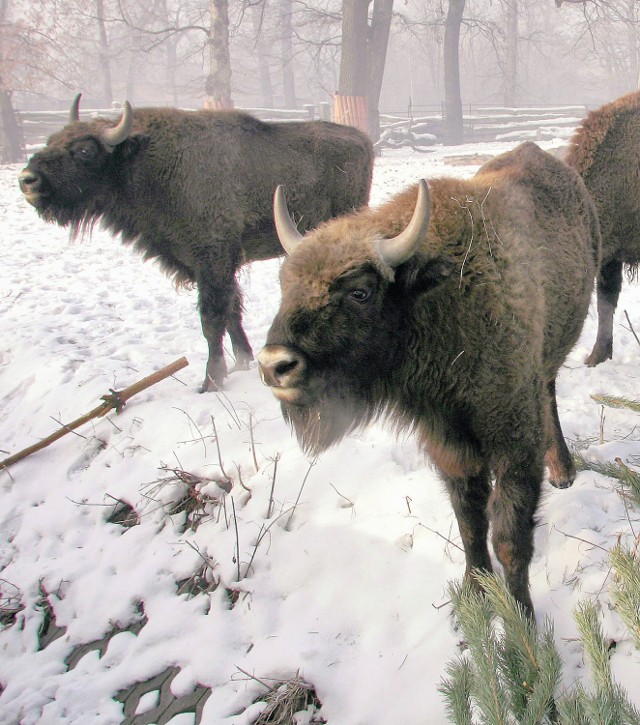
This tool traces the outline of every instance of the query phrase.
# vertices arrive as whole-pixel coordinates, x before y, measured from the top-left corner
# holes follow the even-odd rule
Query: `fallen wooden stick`
[[[166,378],[174,374],[189,364],[185,356],[181,358],[124,389],[120,391],[110,390],[110,393],[100,397],[104,402],[89,412],[70,423],[63,425],[60,429],[44,439],[1,461],[0,462],[0,469],[5,468],[44,448],[85,423],[97,417],[103,416],[113,408],[119,413],[130,398]]]

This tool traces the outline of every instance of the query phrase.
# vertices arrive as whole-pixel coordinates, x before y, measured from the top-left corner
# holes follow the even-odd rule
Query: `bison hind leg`
[[[199,392],[204,392],[220,390],[228,373],[224,358],[222,341],[226,330],[229,334],[236,362],[236,369],[246,369],[253,358],[252,350],[242,326],[242,296],[235,277],[235,268],[234,264],[220,265],[219,270],[212,262],[209,266],[203,265],[197,279],[200,312],[203,334],[208,343],[209,353],[204,381]],[[216,270],[210,274],[204,274],[202,270]]]
[[[621,261],[614,259],[602,265],[597,282],[597,298],[598,324],[597,337],[592,351],[585,361],[587,366],[593,367],[612,358],[613,336],[613,318],[622,285],[622,269],[623,265]]]
[[[248,370],[253,359],[253,352],[243,327],[242,322],[243,309],[241,292],[236,284],[235,292],[232,299],[227,327],[227,331],[231,340],[235,362],[233,367],[230,372],[235,371]]]
[[[548,424],[550,428],[549,435],[550,443],[545,455],[545,463],[549,470],[549,481],[556,488],[563,489],[571,486],[576,476],[576,471],[572,456],[566,444],[560,422],[557,408],[555,380],[548,383],[547,388],[549,396],[549,406],[550,420]]]

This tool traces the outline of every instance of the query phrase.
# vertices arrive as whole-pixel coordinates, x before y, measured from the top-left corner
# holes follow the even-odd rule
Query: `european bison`
[[[613,318],[621,289],[623,264],[628,266],[630,276],[636,275],[640,256],[640,183],[638,173],[640,149],[640,93],[634,92],[589,113],[572,138],[565,160],[579,172],[594,200],[599,215],[602,237],[602,262],[597,281],[598,333],[593,349],[585,363],[592,367],[612,358],[613,332]]]
[[[354,429],[385,413],[401,428],[414,430],[448,487],[465,551],[467,577],[473,569],[492,570],[486,538],[491,520],[493,546],[512,594],[533,615],[528,583],[528,566],[532,556],[534,519],[546,461],[555,486],[568,487],[576,475],[556,414],[555,381],[558,370],[577,339],[587,313],[599,257],[599,227],[594,205],[577,172],[531,143],[525,143],[485,164],[471,180],[442,178],[412,186],[375,211],[367,209],[327,222],[302,238],[288,216],[281,188],[277,191],[274,212],[280,238],[289,255],[281,269],[282,301],[258,359],[262,380],[271,387],[304,450],[319,453]]]
[[[229,331],[237,367],[246,368],[253,354],[243,328],[241,294],[234,275],[242,263],[282,255],[272,219],[272,197],[277,184],[286,183],[291,192],[291,204],[304,230],[332,217],[367,204],[373,163],[373,148],[367,136],[353,128],[321,121],[266,123],[238,111],[187,111],[165,108],[143,108],[132,110],[127,102],[118,125],[105,119],[79,121],[79,94],[73,102],[68,126],[50,138],[46,147],[32,157],[18,179],[23,193],[43,218],[71,228],[73,235],[101,220],[103,226],[133,245],[147,258],[157,258],[177,285],[197,284],[202,329],[210,350],[202,392],[220,387],[227,372],[222,349],[223,332]]]

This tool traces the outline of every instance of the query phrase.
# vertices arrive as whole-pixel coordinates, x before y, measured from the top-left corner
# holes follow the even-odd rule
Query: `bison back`
[[[511,152],[497,157],[481,167],[475,177],[488,185],[512,188],[511,213],[517,216],[522,213],[522,231],[516,240],[516,258],[524,275],[531,274],[542,292],[543,312],[545,318],[544,333],[544,362],[549,376],[553,378],[578,338],[588,311],[601,252],[600,228],[594,203],[579,175],[566,164],[532,143],[526,142]]]

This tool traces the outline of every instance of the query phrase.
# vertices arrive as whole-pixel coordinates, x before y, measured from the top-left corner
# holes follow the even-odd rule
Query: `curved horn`
[[[280,242],[287,254],[291,254],[303,236],[298,230],[291,218],[288,211],[283,186],[279,185],[276,189],[274,197],[274,220],[277,234]]]
[[[123,108],[123,114],[118,124],[113,127],[105,128],[102,133],[102,139],[108,146],[115,147],[127,139],[131,131],[133,121],[132,108],[128,101],[125,101]]]
[[[411,219],[407,227],[396,237],[382,240],[379,245],[379,252],[381,257],[390,267],[394,268],[406,261],[417,251],[426,234],[429,225],[430,215],[430,200],[427,182],[422,178],[418,184],[418,193],[416,205]]]
[[[69,116],[69,124],[74,122],[79,121],[79,106],[82,93],[78,93],[72,102],[70,111]]]

